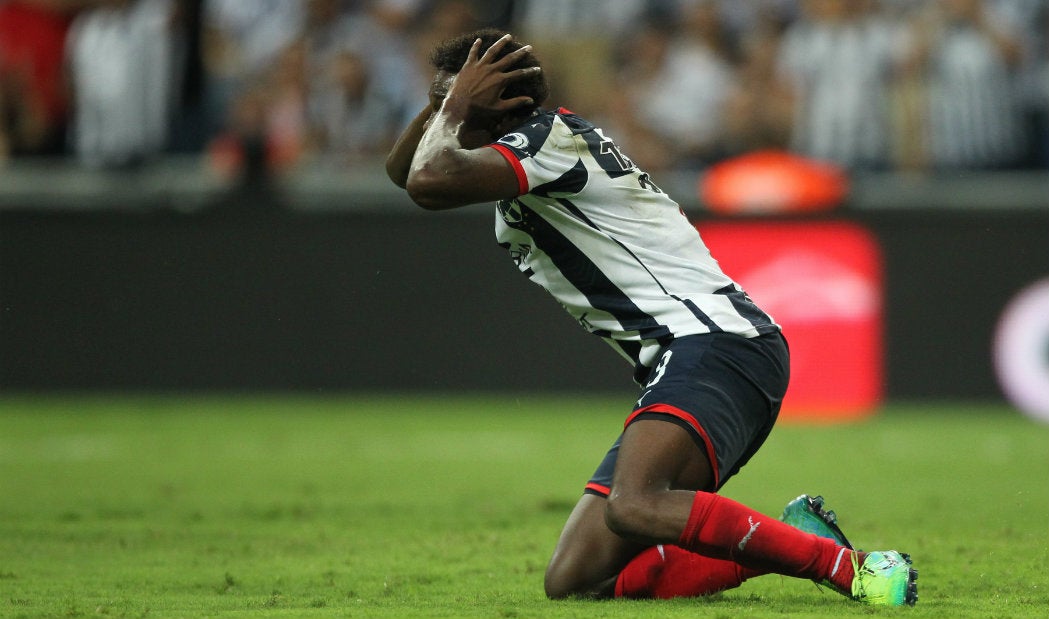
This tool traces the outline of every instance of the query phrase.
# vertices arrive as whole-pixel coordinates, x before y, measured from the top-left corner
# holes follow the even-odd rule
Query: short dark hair
[[[457,74],[465,63],[473,43],[480,38],[482,42],[479,54],[484,52],[507,33],[493,28],[486,28],[446,40],[436,45],[430,56],[431,63],[437,70]],[[545,76],[542,72],[511,82],[505,89],[503,97],[508,99],[520,96],[528,96],[533,100],[535,108],[541,104],[549,97],[549,87]],[[516,69],[541,66],[539,60],[532,52],[528,53],[513,65],[511,69]],[[524,44],[512,39],[497,53],[499,58],[521,48]]]

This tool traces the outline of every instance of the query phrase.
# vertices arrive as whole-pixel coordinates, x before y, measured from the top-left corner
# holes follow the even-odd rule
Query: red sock
[[[765,573],[746,568],[734,562],[707,557],[670,545],[661,545],[646,549],[631,561],[619,575],[615,588],[615,597],[640,598],[658,598],[691,597],[711,594],[739,586],[745,579]]]
[[[711,493],[697,492],[688,521],[679,542],[681,546],[707,556],[734,561],[750,569],[818,580],[828,579],[847,590],[851,587],[853,572],[850,551],[828,539],[800,531],[773,518],[766,516],[730,499]]]

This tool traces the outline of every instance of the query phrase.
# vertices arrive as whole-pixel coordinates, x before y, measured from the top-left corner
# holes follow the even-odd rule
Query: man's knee
[[[583,588],[579,582],[575,582],[572,571],[568,570],[563,562],[552,560],[548,566],[545,575],[544,586],[547,597],[551,599],[562,599],[576,594]]]
[[[634,540],[647,537],[646,523],[649,515],[646,502],[639,494],[617,494],[610,496],[607,502],[604,515],[606,524],[612,532],[626,539]]]
[[[615,578],[623,567],[639,550],[625,540],[610,532],[603,521],[606,504],[606,498],[584,494],[568,519],[545,573],[545,590],[548,597],[558,599],[573,596],[596,597],[610,597],[614,592]]]
[[[594,566],[583,557],[561,555],[553,558],[547,568],[544,581],[545,593],[549,599],[562,599],[570,597],[594,597],[598,598],[611,597],[615,582],[615,574],[610,578],[606,575],[595,574]]]
[[[608,501],[605,512],[606,526],[616,535],[646,547],[658,544],[676,544],[689,519],[696,491],[649,488],[634,492],[619,490],[613,492]]]

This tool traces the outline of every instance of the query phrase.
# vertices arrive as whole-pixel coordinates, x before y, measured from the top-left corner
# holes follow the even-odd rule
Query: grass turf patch
[[[491,397],[7,397],[0,399],[0,617],[775,617],[867,616],[873,611],[800,580],[768,575],[712,598],[665,601],[548,601],[542,595],[542,573],[561,526],[586,480],[622,425],[630,397]],[[920,574],[918,607],[899,611],[914,617],[1044,617],[1049,604],[1049,578],[1041,561],[1049,552],[1049,430],[1003,407],[939,404],[890,407],[864,422],[826,426],[780,425],[753,461],[723,489],[725,494],[773,516],[800,492],[823,493],[852,542],[865,549],[895,548],[913,555]]]

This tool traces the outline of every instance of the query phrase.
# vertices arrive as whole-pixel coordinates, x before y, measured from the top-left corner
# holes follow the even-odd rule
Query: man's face
[[[429,91],[429,98],[433,112],[437,112],[440,108],[451,87],[455,79],[456,74],[441,70],[434,74]]]

